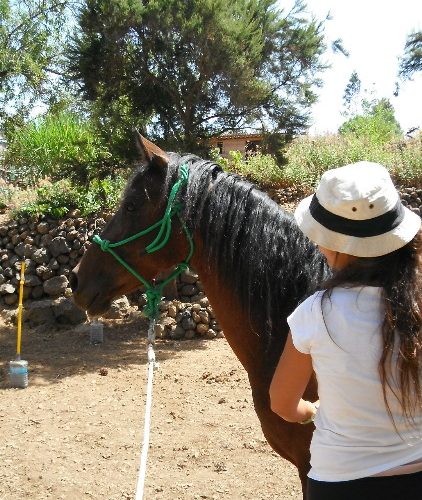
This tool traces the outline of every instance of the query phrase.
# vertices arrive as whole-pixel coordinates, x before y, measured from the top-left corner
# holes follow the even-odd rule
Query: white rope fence
[[[155,360],[154,344],[155,340],[155,320],[152,320],[149,327],[148,334],[147,357],[148,355],[148,373],[147,388],[146,405],[144,421],[144,426],[143,443],[140,458],[140,464],[137,483],[135,500],[143,500],[146,471],[148,450],[149,448],[150,423],[151,417],[152,398],[153,376],[154,368],[158,368],[158,364]]]

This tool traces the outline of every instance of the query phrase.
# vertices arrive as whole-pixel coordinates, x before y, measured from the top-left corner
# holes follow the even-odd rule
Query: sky
[[[401,82],[398,98],[393,95],[398,69],[398,59],[402,55],[407,36],[411,31],[422,31],[422,0],[305,0],[308,11],[313,13],[319,19],[324,19],[329,11],[332,19],[324,24],[328,43],[338,38],[343,39],[343,46],[351,55],[347,58],[340,54],[326,53],[326,60],[332,65],[322,76],[325,85],[319,90],[319,100],[312,110],[312,125],[309,134],[320,134],[336,132],[345,119],[341,114],[343,101],[341,101],[352,71],[356,71],[361,81],[361,89],[367,89],[376,98],[388,98],[395,109],[395,115],[404,132],[415,126],[422,128],[422,73],[413,76],[413,81]],[[288,7],[292,2],[288,0],[278,0],[281,7]]]

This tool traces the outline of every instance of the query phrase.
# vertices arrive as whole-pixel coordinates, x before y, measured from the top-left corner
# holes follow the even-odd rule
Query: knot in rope
[[[157,318],[158,314],[158,306],[161,300],[162,296],[162,287],[158,287],[154,288],[148,288],[145,293],[147,298],[147,303],[144,308],[143,312],[144,312],[145,316],[152,320]]]
[[[178,270],[181,272],[186,271],[189,267],[189,266],[186,262],[182,262],[178,264],[176,268]]]
[[[100,236],[96,235],[94,235],[93,240],[95,243],[99,244],[102,251],[107,252],[109,249],[110,245],[110,241],[101,239]]]

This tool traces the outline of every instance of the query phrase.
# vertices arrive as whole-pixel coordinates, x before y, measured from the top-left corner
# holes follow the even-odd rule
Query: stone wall
[[[87,248],[94,233],[102,230],[105,224],[105,219],[82,219],[77,210],[64,220],[59,221],[47,218],[21,218],[0,225],[0,306],[15,310],[17,305],[20,274],[20,263],[24,258],[26,267],[24,293],[26,318],[36,323],[52,318],[59,322],[78,322],[86,320],[86,315],[73,306],[68,280],[69,273],[77,264]],[[202,284],[194,272],[186,271],[177,279],[174,296],[166,295],[174,300],[164,300],[160,306],[161,313],[157,328],[157,335],[174,338],[192,338],[196,336],[211,337],[222,335],[221,330],[205,295]],[[404,188],[400,191],[403,203],[416,213],[422,216],[422,189]],[[269,193],[272,198],[292,209],[298,197],[292,190],[280,190]],[[114,303],[108,317],[116,318],[126,314],[128,306],[127,300]],[[137,306],[142,307],[145,302],[145,296],[139,293],[136,297]]]

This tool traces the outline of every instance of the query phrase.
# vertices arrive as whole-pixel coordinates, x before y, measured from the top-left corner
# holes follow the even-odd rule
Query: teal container
[[[9,361],[9,373],[10,383],[11,387],[16,388],[26,388],[28,385],[28,361],[24,360]]]

